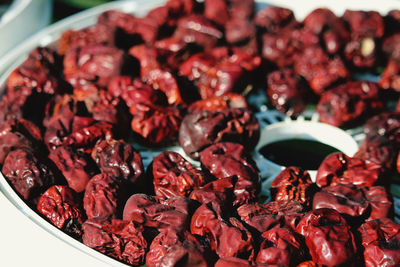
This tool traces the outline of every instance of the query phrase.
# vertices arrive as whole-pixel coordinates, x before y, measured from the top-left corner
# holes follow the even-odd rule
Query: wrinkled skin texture
[[[37,197],[50,186],[56,183],[57,178],[53,173],[44,160],[38,157],[30,150],[25,148],[23,149],[20,148],[10,152],[5,159],[2,169],[2,173],[24,200],[31,200]]]
[[[81,225],[83,222],[84,213],[83,212],[79,201],[76,192],[69,187],[65,186],[55,185],[46,190],[42,196],[39,199],[37,206],[37,211],[41,214],[54,225],[58,228],[71,235],[74,237],[78,237],[82,234],[81,229]]]
[[[304,242],[299,234],[294,232],[287,228],[274,228],[262,234],[263,241],[260,246],[260,250],[257,255],[256,262],[261,263],[273,264],[285,266],[294,266],[303,260],[305,255],[304,248]]]
[[[255,203],[251,204],[245,204],[241,206],[236,210],[241,219],[242,220],[262,233],[271,229],[275,227],[283,227],[285,226],[295,230],[297,224],[304,215],[304,208],[301,204],[296,201],[292,200],[288,200],[284,201],[274,201],[262,204]]]
[[[83,235],[82,239],[84,244],[105,254],[111,257],[130,265],[142,265],[145,261],[145,256],[147,245],[147,243],[142,234],[143,230],[132,222],[123,221],[114,219],[115,220],[108,220],[96,218],[87,220],[83,225]]]
[[[276,267],[280,265],[275,265],[269,264],[259,263],[242,259],[235,257],[225,257],[221,258],[216,262],[215,267]]]
[[[328,9],[324,8],[318,8],[313,11],[307,15],[303,22],[305,28],[309,29],[316,34],[323,40],[323,44],[326,51],[330,54],[334,54],[339,52],[340,50],[350,38],[350,35],[347,29],[345,22],[336,16],[333,12]]]
[[[17,119],[15,120],[8,120],[1,126],[0,131],[0,164],[3,164],[5,158],[9,152],[18,148],[30,148],[39,149],[42,141],[42,135],[40,129],[33,123],[29,121],[22,119]]]
[[[179,132],[179,143],[187,155],[195,159],[199,157],[199,152],[211,145],[220,142],[233,142],[245,145],[250,150],[254,148],[259,138],[259,125],[256,119],[250,111],[245,109],[229,109],[221,112],[215,111],[202,111],[198,113],[187,114],[183,120]]]
[[[104,139],[97,142],[93,150],[91,155],[93,159],[97,164],[102,172],[118,179],[134,184],[139,184],[142,182],[144,174],[144,167],[140,153],[131,145],[122,140]]]
[[[317,187],[311,180],[309,173],[297,167],[288,167],[279,174],[275,178],[271,185],[271,195],[272,199],[277,201],[284,200],[293,200],[297,201],[307,207],[311,205],[311,203],[313,196],[317,190]]]
[[[175,152],[163,152],[155,158],[152,163],[152,169],[154,189],[156,195],[165,197],[178,196],[187,196],[194,190],[205,184],[206,180],[204,174],[199,170],[192,166],[192,164],[186,160],[179,154]]]
[[[238,219],[231,217],[226,219],[222,218],[218,211],[214,208],[212,204],[204,204],[196,210],[192,217],[190,228],[191,233],[194,234],[207,237],[211,242],[211,249],[215,250],[219,257],[239,257],[245,259],[252,260],[254,257],[253,239],[251,234]]]
[[[308,82],[311,88],[315,93],[319,95],[323,93],[329,87],[340,81],[348,79],[349,75],[349,72],[340,58],[336,56],[330,59],[325,52],[321,48],[314,46],[310,46],[303,51],[295,63],[294,69],[297,74],[303,76]]]
[[[324,208],[333,209],[337,211],[347,218],[350,218],[349,221],[353,222],[361,218],[366,216],[370,209],[369,203],[365,197],[363,191],[359,187],[350,185],[342,185],[337,185],[325,187],[320,191],[316,193],[313,199],[313,210]]]
[[[371,82],[354,81],[352,82],[348,82],[323,93],[316,108],[316,110],[320,116],[321,121],[338,127],[349,126],[359,123],[375,113],[382,110],[384,105],[380,97],[379,89],[375,83]]]
[[[307,101],[308,90],[306,83],[301,78],[296,76],[292,69],[284,69],[275,71],[269,74],[267,80],[268,83],[267,94],[270,100],[276,109],[283,113],[286,113],[288,116],[297,115],[305,110]]]
[[[381,166],[373,162],[363,160],[356,158],[352,158],[342,153],[335,153],[326,157],[318,169],[316,177],[316,184],[321,187],[340,184],[353,184],[359,186],[365,186],[369,187],[377,183],[382,173]]]
[[[187,232],[180,233],[170,228],[161,230],[159,234],[155,237],[150,246],[149,251],[146,256],[146,266],[150,267],[173,266],[183,266],[208,267],[208,260],[206,257],[205,250],[195,236]]]
[[[80,47],[74,49],[67,53],[64,59],[64,74],[67,81],[74,85],[89,83],[94,83],[102,87],[106,87],[110,81],[112,77],[129,72],[128,66],[132,64],[130,58],[121,50],[111,47],[96,45]]]
[[[366,134],[366,138],[370,138],[376,136],[380,136],[389,138],[391,140],[397,140],[398,136],[400,136],[400,114],[399,110],[394,112],[384,112],[374,116],[367,121],[364,126],[364,133]]]
[[[400,63],[400,48],[399,44],[400,38],[400,33],[396,33],[394,34],[389,36],[383,40],[382,45],[382,50],[389,59],[395,63]]]
[[[133,116],[131,123],[132,130],[146,143],[153,145],[170,145],[176,138],[178,134],[179,128],[182,118],[182,113],[178,108],[170,106],[171,107],[164,107],[139,103],[130,107],[130,112]]]
[[[54,150],[51,150],[49,156],[50,160],[52,160],[63,175],[67,181],[70,188],[74,190],[75,192],[80,193],[84,191],[88,182],[98,171],[93,161],[87,154],[80,152],[75,151],[69,147],[59,147]]]
[[[260,184],[258,170],[255,164],[247,154],[244,147],[242,145],[228,142],[223,142],[221,143],[217,143],[208,147],[200,153],[200,161],[203,167],[214,176],[219,179],[231,177],[236,177],[237,180],[235,184],[234,191],[235,198],[233,202],[235,206],[254,201],[260,189]]]
[[[83,200],[83,206],[89,219],[94,218],[101,218],[105,219],[112,218],[119,218],[122,211],[124,201],[126,198],[122,189],[121,184],[118,180],[106,174],[102,173],[93,177],[88,183],[85,190]]]
[[[371,210],[368,219],[375,219],[391,217],[393,212],[393,207],[392,198],[383,186],[373,186],[371,187],[361,187],[361,191],[362,190],[366,199],[369,203]]]
[[[225,178],[219,179],[208,183],[194,190],[190,193],[189,198],[197,201],[202,204],[211,203],[209,202],[216,203],[222,206],[227,207],[231,206],[233,202],[233,196],[234,188],[236,181],[233,176]]]
[[[191,104],[188,108],[188,113],[194,113],[204,111],[223,111],[227,109],[234,108],[238,108],[247,109],[248,107],[245,97],[239,94],[233,93],[227,93],[226,95],[213,97],[197,101]]]
[[[332,266],[343,264],[349,264],[354,260],[356,253],[356,247],[354,237],[347,222],[337,211],[330,209],[319,209],[308,212],[305,216],[299,223],[296,228],[296,232],[297,232],[305,237],[305,241],[314,262],[325,265]]]
[[[162,201],[162,199],[157,198],[143,194],[134,194],[126,202],[123,213],[123,219],[127,221],[131,221],[144,226],[159,229],[172,227],[179,231],[186,229],[190,219],[189,216],[189,200],[183,197],[173,197],[168,200],[170,201]]]
[[[266,7],[258,12],[257,13],[254,19],[254,23],[258,26],[264,28],[270,32],[276,32],[285,27],[291,27],[296,26],[297,22],[292,11],[290,9],[273,6],[268,6],[270,7]]]
[[[361,243],[364,248],[364,259],[366,267],[379,266],[398,266],[400,263],[400,225],[387,218],[366,221],[358,230],[361,236]]]
[[[380,87],[384,89],[392,89],[399,93],[400,89],[400,64],[393,60],[389,60],[389,61],[380,77],[379,84]]]

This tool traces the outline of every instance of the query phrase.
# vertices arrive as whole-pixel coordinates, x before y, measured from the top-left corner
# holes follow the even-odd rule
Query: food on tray
[[[254,0],[170,0],[141,17],[112,9],[100,14],[95,24],[87,28],[66,30],[54,46],[35,48],[23,63],[11,72],[6,83],[6,90],[0,101],[0,162],[3,174],[10,185],[25,202],[56,227],[94,249],[126,264],[154,266],[361,266],[396,266],[400,264],[399,225],[393,221],[393,201],[388,187],[392,175],[400,170],[400,105],[394,110],[387,96],[398,95],[400,66],[400,11],[394,10],[384,17],[373,11],[346,11],[342,17],[325,8],[316,9],[300,22],[290,9],[268,6],[256,12]],[[354,158],[339,152],[328,155],[318,166],[316,181],[312,181],[308,172],[297,166],[288,166],[272,182],[269,201],[265,202],[259,169],[250,155],[260,137],[260,125],[255,114],[261,111],[250,100],[263,93],[269,106],[288,116],[297,116],[314,104],[321,121],[340,127],[364,126],[365,138]],[[378,73],[380,69],[384,71],[378,83],[356,79],[355,73],[363,72]],[[182,154],[169,150],[180,145]],[[293,157],[308,157],[297,151]]]

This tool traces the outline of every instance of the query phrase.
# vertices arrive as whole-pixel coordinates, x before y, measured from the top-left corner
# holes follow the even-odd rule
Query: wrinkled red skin
[[[260,245],[260,249],[258,253],[256,258],[256,262],[259,263],[273,264],[285,266],[296,266],[300,262],[305,259],[304,241],[300,235],[287,228],[274,228],[263,233],[262,234],[263,241]]]
[[[320,117],[320,121],[339,127],[351,126],[363,121],[370,116],[375,114],[383,109],[384,105],[380,97],[380,93],[377,84],[371,82],[355,81],[351,81],[336,87],[322,94],[317,106],[316,109]]]
[[[60,77],[63,68],[62,63],[62,58],[56,50],[52,47],[37,47],[29,53],[28,57],[22,64],[22,66],[31,69],[42,69],[55,76],[56,77]]]
[[[211,243],[211,249],[216,251],[217,255],[220,257],[240,257],[244,259],[253,260],[254,254],[253,239],[250,233],[237,218],[232,217],[225,219],[221,217],[211,204],[204,204],[195,211],[192,217],[190,228],[191,233],[194,234],[207,237]]]
[[[246,19],[241,18],[237,18],[235,19],[231,19],[225,23],[225,37],[228,43],[233,44],[237,44],[238,45],[242,43],[247,43],[251,41],[252,39],[256,38],[256,26],[250,21]]]
[[[120,181],[113,177],[103,173],[95,175],[87,184],[83,199],[83,206],[89,219],[94,218],[101,218],[105,219],[110,218],[120,218],[121,212],[122,212],[123,204],[126,199],[125,193]]]
[[[193,0],[168,0],[166,4],[170,11],[174,16],[179,17],[198,12],[199,4],[197,1]]]
[[[148,244],[147,243],[143,236],[143,229],[137,226],[132,222],[123,221],[114,219],[112,220],[108,220],[97,218],[86,220],[83,226],[83,234],[82,239],[84,244],[100,252],[127,264],[137,266],[145,263],[145,256]]]
[[[211,203],[216,203],[224,207],[228,207],[232,205],[233,201],[233,192],[236,181],[233,177],[227,177],[210,182],[194,190],[190,193],[189,198],[197,201],[203,204]]]
[[[144,167],[140,153],[131,145],[122,140],[106,139],[100,139],[96,144],[91,154],[92,158],[97,164],[102,172],[122,181],[125,181],[136,186],[142,185],[144,177]]]
[[[121,28],[125,31],[128,32],[132,32],[134,31],[135,23],[135,17],[132,15],[121,11],[115,10],[108,10],[99,15],[97,22],[97,24],[105,25],[111,27],[117,27]]]
[[[366,221],[358,230],[361,236],[361,242],[364,249],[364,259],[366,267],[379,266],[398,266],[400,263],[400,225],[387,218]]]
[[[349,218],[349,222],[357,222],[361,219],[366,217],[370,210],[370,205],[365,197],[363,192],[360,187],[355,186],[351,185],[340,185],[336,185],[325,187],[319,192],[316,193],[313,199],[313,204],[312,206],[313,210],[324,208],[333,209],[337,211],[342,214],[345,218]]]
[[[292,27],[297,26],[298,23],[295,18],[293,13],[290,9],[273,6],[268,6],[258,12],[255,17],[254,20],[255,25],[264,29],[269,32],[277,32],[283,28],[288,27]]]
[[[115,42],[116,29],[112,27],[108,26],[104,24],[99,24],[91,27],[86,28],[79,30],[68,30],[63,33],[60,38],[58,42],[58,54],[63,55],[67,54],[72,50],[77,47],[81,47],[89,45],[93,45],[114,46]]]
[[[331,186],[341,184],[353,184],[359,186],[363,186],[370,187],[379,182],[382,172],[381,166],[373,162],[363,160],[356,158],[352,158],[342,153],[335,153],[326,157],[319,167],[316,177],[316,184],[321,187]]]
[[[366,137],[362,142],[359,149],[354,156],[354,158],[358,158],[366,161],[370,161],[376,163],[382,167],[384,172],[392,170],[396,164],[397,151],[398,149],[396,144],[386,136],[374,135],[376,136]]]
[[[195,236],[187,232],[180,233],[170,228],[162,229],[159,234],[155,237],[150,246],[149,251],[146,256],[146,266],[151,267],[167,266],[198,267],[205,267],[209,266],[209,260],[205,254],[205,250]]]
[[[318,267],[316,263],[312,261],[306,261],[304,262],[303,262],[297,265],[297,267]]]
[[[108,90],[113,96],[117,97],[121,97],[125,102],[128,107],[131,107],[137,103],[153,104],[163,106],[167,106],[167,99],[165,93],[160,90],[155,90],[154,88],[138,79],[134,79],[128,76],[118,76],[113,78],[109,84]]]
[[[175,105],[184,104],[180,90],[177,81],[176,77],[168,71],[165,71],[158,69],[154,70],[150,70],[143,78],[144,81],[149,84],[155,89],[162,90],[160,91],[164,92],[170,105]]]
[[[333,12],[326,8],[318,8],[313,11],[307,15],[303,22],[305,28],[309,29],[313,32],[318,35],[323,39],[324,43],[324,47],[326,51],[330,54],[334,54],[339,52],[340,50],[350,38],[350,34],[344,21],[336,16]]]
[[[366,139],[371,138],[375,136],[380,136],[388,138],[390,140],[395,141],[400,140],[400,110],[393,112],[384,112],[379,114],[372,117],[365,123],[364,128],[364,132],[366,135]]]
[[[237,48],[229,49],[225,46],[220,48],[216,48],[209,53],[199,53],[192,56],[183,63],[179,69],[179,75],[186,76],[189,80],[193,81],[198,88],[199,93],[202,99],[205,99],[217,96],[221,96],[230,92],[242,92],[246,86],[250,84],[252,79],[253,73],[261,64],[261,58],[244,52]]]
[[[152,163],[152,170],[154,189],[156,195],[161,197],[182,196],[188,196],[194,190],[205,184],[206,180],[204,173],[192,166],[192,164],[186,160],[179,154],[175,152],[164,152],[155,157]]]
[[[255,1],[253,0],[230,0],[229,3],[228,11],[231,18],[240,18],[251,19],[254,15],[255,5]]]
[[[174,38],[181,40],[187,43],[193,43],[200,46],[205,48],[205,49],[213,47],[223,38],[223,34],[218,28],[214,26],[212,22],[205,17],[201,15],[195,14],[190,15],[180,19],[177,24],[177,28],[174,33]]]
[[[176,229],[177,231],[181,231],[187,228],[190,219],[189,214],[189,200],[183,197],[173,197],[163,203],[157,198],[143,194],[134,194],[126,202],[123,213],[123,219],[127,221],[132,221],[143,226],[160,229],[171,227]]]
[[[69,187],[78,193],[85,191],[86,186],[89,181],[98,171],[94,163],[88,155],[84,153],[75,151],[70,147],[59,147],[54,150],[50,150],[49,159],[53,161],[57,167],[61,172],[67,181]]]
[[[335,266],[342,264],[351,264],[355,259],[356,253],[357,251],[354,237],[349,226],[344,218],[337,211],[330,209],[318,209],[308,212],[305,216],[299,223],[296,228],[296,232],[297,232],[305,237],[305,241],[314,262],[324,265]]]
[[[0,164],[3,165],[5,158],[9,152],[18,148],[24,148],[39,149],[43,138],[40,129],[33,123],[29,121],[23,119],[7,120],[0,128]]]
[[[379,86],[384,89],[392,89],[396,91],[396,92],[400,92],[400,68],[399,63],[392,59],[390,59],[383,72],[380,78],[379,82]]]
[[[41,214],[54,225],[58,228],[71,235],[74,237],[78,237],[82,234],[81,229],[81,225],[83,222],[84,213],[81,208],[76,192],[68,186],[54,185],[45,191],[39,199],[37,206],[37,211]]]
[[[279,174],[275,178],[271,185],[271,195],[272,199],[277,201],[284,200],[294,200],[302,204],[306,207],[310,206],[314,195],[317,190],[317,187],[311,180],[309,173],[297,167],[288,167]]]
[[[393,211],[393,207],[392,198],[383,186],[374,186],[370,187],[362,187],[360,188],[363,192],[366,199],[369,203],[371,209],[368,220],[373,219],[378,219],[383,218],[392,217]]]
[[[132,130],[146,143],[154,146],[165,145],[169,145],[173,143],[177,136],[182,118],[182,111],[176,107],[169,106],[169,107],[156,106],[151,104],[138,103],[130,107],[130,112],[133,116],[131,123]]]
[[[9,152],[4,161],[2,172],[7,180],[21,196],[25,200],[30,201],[37,197],[50,186],[57,182],[57,178],[48,166],[45,161],[35,155],[31,150],[24,148],[20,148]]]
[[[200,161],[204,169],[205,169],[218,179],[233,177],[237,178],[234,189],[235,198],[233,204],[236,206],[254,201],[260,189],[260,182],[257,168],[254,162],[249,158],[245,149],[242,145],[233,143],[223,142],[214,144],[203,150],[200,154]]]
[[[138,46],[134,46],[129,49],[128,53],[139,61],[140,65],[140,71],[141,77],[144,77],[149,72],[153,70],[157,70],[161,68],[161,64],[159,63],[158,58],[159,54],[156,48],[152,47],[149,47],[145,45],[136,45]]]
[[[261,233],[262,233],[276,227],[288,227],[294,230],[300,220],[304,215],[304,208],[301,204],[296,201],[290,200],[283,201],[274,201],[263,204],[254,203],[252,204],[245,204],[237,208],[237,212],[241,219],[248,224],[253,227]]]
[[[384,22],[382,16],[378,12],[374,11],[358,11],[346,10],[342,18],[349,24],[351,32],[364,33],[372,34],[374,36],[380,38],[384,35],[385,27]]]
[[[384,39],[382,43],[382,50],[386,57],[398,64],[400,63],[400,48],[399,44],[400,40],[400,33],[396,33],[394,34],[389,36]]]
[[[228,2],[230,1],[218,0],[205,0],[204,3],[204,16],[208,19],[214,22],[219,25],[225,25],[225,24],[229,19],[228,6]]]
[[[269,264],[259,263],[235,257],[225,257],[221,258],[216,262],[215,267],[276,267],[279,265],[273,265]]]
[[[297,115],[304,111],[306,108],[307,101],[307,97],[309,94],[307,84],[290,69],[283,69],[269,73],[267,80],[268,84],[267,93],[269,99],[277,110],[288,115],[288,116]]]
[[[199,100],[189,105],[188,110],[187,108],[188,113],[194,113],[204,111],[223,111],[227,109],[233,108],[237,108],[248,109],[248,106],[245,97],[239,94],[233,93],[228,93],[222,96],[212,97],[207,99]]]
[[[333,58],[329,58],[322,49],[316,46],[310,46],[303,51],[299,56],[297,61],[295,62],[294,69],[297,74],[303,76],[308,82],[311,88],[317,95],[321,95],[327,88],[342,80],[347,80],[349,77],[349,72],[343,62],[338,56],[334,56]]]
[[[249,110],[243,109],[233,108],[223,111],[203,111],[196,113],[187,114],[182,121],[179,131],[179,143],[187,155],[195,159],[199,157],[200,152],[207,147],[213,144],[221,142],[233,142],[245,145],[248,150],[252,150],[257,143],[259,138],[259,125],[256,118],[254,116]]]
[[[89,45],[87,46],[75,48],[65,55],[64,60],[64,74],[67,81],[73,85],[88,83],[93,83],[101,87],[106,87],[110,81],[112,77],[122,74],[129,70],[124,69],[129,65],[130,59],[123,51],[112,47],[97,45]]]

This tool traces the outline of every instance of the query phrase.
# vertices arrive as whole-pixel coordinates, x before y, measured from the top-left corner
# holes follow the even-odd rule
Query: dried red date
[[[240,18],[235,18],[237,19],[232,19],[226,22],[225,27],[225,37],[228,43],[233,44],[239,45],[243,43],[250,42],[252,38],[253,39],[256,38],[256,26],[250,21],[246,19]]]
[[[305,259],[305,252],[302,237],[298,234],[287,228],[274,228],[263,233],[262,234],[263,240],[256,258],[256,262],[259,263],[273,264],[285,266],[294,266],[298,263]]]
[[[233,176],[225,178],[219,179],[208,183],[203,186],[193,190],[190,194],[189,198],[197,201],[203,204],[210,203],[210,202],[220,204],[221,206],[228,207],[233,203],[233,193],[234,187],[236,180]]]
[[[325,187],[319,192],[316,193],[313,199],[313,209],[327,208],[335,210],[342,214],[345,218],[349,218],[348,221],[353,223],[358,222],[361,217],[361,219],[365,218],[370,209],[369,204],[362,191],[359,187],[351,185],[336,185]]]
[[[45,191],[43,195],[39,199],[37,206],[37,211],[41,214],[47,219],[54,225],[58,228],[71,235],[78,238],[82,235],[81,226],[83,222],[83,213],[76,192],[67,186],[55,185]]]
[[[400,89],[400,68],[399,63],[391,59],[390,59],[383,72],[380,78],[379,82],[379,86],[384,89],[392,89],[399,93]]]
[[[92,157],[99,167],[102,172],[118,179],[125,181],[129,184],[141,185],[142,181],[144,178],[144,169],[140,153],[131,145],[122,140],[104,139],[97,142],[92,152]]]
[[[80,193],[84,191],[88,182],[98,171],[94,163],[88,155],[84,153],[76,151],[70,147],[59,147],[54,150],[50,150],[49,158],[54,162],[57,167],[61,172],[67,181],[70,188],[74,190],[75,192]]]
[[[205,0],[204,3],[204,16],[207,18],[220,25],[224,25],[228,20],[229,19],[228,6],[228,2],[230,1],[220,0]]]
[[[132,265],[142,265],[145,261],[145,256],[147,248],[147,243],[142,234],[143,230],[132,222],[128,222],[119,220],[108,220],[96,218],[87,220],[83,225],[83,235],[82,239],[84,244],[122,262]]]
[[[189,222],[189,200],[183,197],[173,197],[169,199],[169,201],[162,203],[159,199],[143,194],[133,194],[127,201],[124,208],[123,219],[127,221],[132,221],[138,224],[148,227],[159,229],[171,227],[179,231],[186,229]],[[174,205],[173,201],[178,202]],[[179,203],[179,206],[175,205]]]
[[[226,219],[222,218],[212,206],[211,204],[204,204],[195,211],[192,217],[190,228],[192,234],[194,234],[207,237],[211,242],[211,249],[215,250],[219,257],[239,257],[245,259],[252,260],[254,257],[253,239],[250,233],[243,225],[240,221],[233,217]]]
[[[389,36],[383,40],[382,46],[382,50],[389,59],[394,61],[396,64],[400,63],[400,48],[399,44],[400,40],[400,33],[396,33],[394,34]]]
[[[211,259],[206,258],[205,250],[195,236],[187,232],[180,233],[170,228],[160,230],[160,233],[155,237],[150,246],[149,251],[146,256],[146,266],[150,267],[167,266],[176,266],[178,265],[183,267],[188,266],[205,267],[209,265],[209,260]]]
[[[9,152],[4,161],[2,169],[2,173],[24,200],[31,200],[37,197],[50,186],[56,183],[57,177],[53,174],[52,170],[48,167],[47,162],[36,156],[31,150],[24,148],[25,149],[20,148]]]
[[[321,187],[340,184],[353,184],[359,186],[365,186],[369,187],[377,183],[382,174],[382,170],[381,166],[373,162],[363,160],[356,158],[352,158],[342,153],[334,153],[325,158],[318,169],[316,177],[316,184]]]
[[[65,55],[64,60],[64,74],[67,81],[74,85],[89,83],[93,83],[102,87],[106,87],[110,81],[112,77],[131,72],[136,69],[130,67],[134,64],[131,58],[126,55],[123,51],[112,47],[97,45],[89,45],[87,46],[75,48]],[[136,73],[130,73],[134,75]]]
[[[377,219],[382,218],[391,217],[393,210],[393,205],[391,199],[391,197],[384,187],[380,186],[374,186],[370,187],[361,187],[365,197],[369,204],[371,208],[370,214],[368,219]]]
[[[374,11],[362,11],[346,10],[343,15],[343,19],[348,23],[352,32],[367,33],[371,34],[379,38],[383,36],[385,29],[384,22],[382,16],[378,12]]]
[[[299,202],[307,207],[311,205],[312,199],[314,194],[317,190],[317,187],[311,180],[309,173],[297,167],[287,167],[275,178],[271,185],[271,195],[272,199],[277,201],[284,200],[294,200]]]
[[[396,112],[384,112],[374,116],[367,121],[364,126],[364,132],[366,135],[366,139],[368,139],[377,136],[385,137],[392,141],[398,142],[397,141],[400,136],[400,114],[397,110]]]
[[[188,108],[188,113],[194,113],[202,111],[223,111],[230,108],[240,108],[247,109],[248,107],[245,97],[239,94],[233,93],[228,93],[222,96],[213,97],[197,101],[191,104]]]
[[[254,23],[258,26],[264,28],[269,32],[277,32],[283,28],[288,27],[296,26],[297,22],[292,11],[290,9],[273,6],[268,6],[257,13],[254,19]]]
[[[379,266],[398,266],[400,263],[400,225],[387,218],[366,221],[358,230],[361,235],[361,243],[364,248],[364,259],[366,267]]]
[[[283,113],[286,113],[288,116],[297,115],[303,111],[304,111],[306,107],[308,91],[307,85],[304,80],[301,79],[301,77],[297,77],[294,72],[290,69],[282,69],[270,73],[267,80],[268,82],[267,94],[270,100],[276,109]]]
[[[219,179],[231,177],[236,177],[237,179],[234,189],[235,198],[233,202],[234,205],[240,205],[254,201],[260,189],[260,184],[258,170],[254,162],[250,159],[242,145],[233,143],[223,142],[214,144],[203,150],[200,154],[200,160],[204,168],[213,175]]]
[[[249,110],[243,109],[234,108],[223,111],[203,111],[186,115],[183,120],[179,132],[179,143],[187,155],[193,158],[198,158],[200,152],[208,146],[220,142],[234,142],[245,145],[247,149],[251,150],[258,141],[259,135],[259,126],[257,120]]]
[[[321,121],[338,127],[349,126],[359,123],[366,119],[366,118],[383,109],[383,101],[381,100],[378,86],[374,82],[355,81],[351,81],[338,86],[322,94],[316,109],[319,115]]]
[[[163,152],[155,158],[152,163],[152,170],[155,195],[166,197],[177,196],[188,196],[193,190],[202,186],[205,182],[205,178],[202,172],[194,167],[179,154],[175,152]]]
[[[235,257],[224,257],[222,258],[221,258],[216,262],[215,267],[228,267],[226,266],[233,267],[275,267],[278,265],[275,265],[260,263],[246,260]]]
[[[343,62],[338,56],[334,56],[333,58],[329,58],[321,48],[314,46],[312,46],[305,49],[301,54],[296,62],[295,61],[294,69],[297,74],[303,76],[308,82],[311,88],[315,93],[319,95],[323,93],[327,88],[341,81],[349,78],[349,72]]]
[[[172,143],[177,136],[182,118],[182,113],[177,107],[165,107],[152,105],[150,104],[139,103],[130,107],[130,111],[133,116],[131,123],[132,130],[141,137],[143,141],[151,145],[167,145]]]
[[[344,218],[337,211],[330,209],[319,209],[308,212],[305,216],[299,223],[296,229],[296,231],[305,237],[305,241],[314,262],[324,265],[335,266],[342,264],[350,264],[355,260],[355,256],[357,251],[354,237],[349,226]]]
[[[87,184],[83,199],[83,206],[89,219],[94,218],[119,218],[122,212],[123,204],[126,199],[122,186],[120,181],[113,177],[103,173],[94,176]]]
[[[33,123],[29,121],[22,119],[17,119],[15,120],[9,120],[4,123],[0,128],[0,164],[4,163],[5,158],[9,152],[18,148],[24,148],[39,149],[42,141],[42,135],[39,128]]]

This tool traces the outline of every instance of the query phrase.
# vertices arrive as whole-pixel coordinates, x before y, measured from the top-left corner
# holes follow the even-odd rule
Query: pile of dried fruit
[[[201,3],[191,0],[169,0],[165,5],[154,9],[143,18],[113,10],[101,13],[96,24],[88,28],[63,32],[56,48],[40,47],[31,52],[25,62],[11,73],[6,84],[6,92],[0,103],[0,163],[6,179],[26,203],[59,229],[97,250],[127,264],[154,266],[362,266],[400,266],[400,225],[394,222],[392,199],[387,190],[391,175],[399,169],[400,113],[389,109],[388,97],[397,97],[400,90],[400,11],[393,11],[384,17],[376,12],[346,11],[341,18],[326,9],[316,9],[300,23],[289,9],[268,6],[255,14],[254,0],[206,0]],[[257,167],[249,155],[259,140],[259,124],[245,98],[251,88],[263,88],[276,109],[291,116],[300,114],[309,103],[314,103],[322,121],[340,127],[351,127],[365,123],[366,137],[354,158],[341,153],[331,154],[322,162],[314,184],[307,172],[295,166],[286,168],[274,181],[271,188],[272,202],[259,203],[260,179]],[[138,142],[151,148],[179,144],[187,155],[202,164],[198,170],[179,153],[163,151],[145,170],[140,153],[134,147]],[[356,72],[374,72],[380,67],[385,67],[379,82],[353,80]]]

